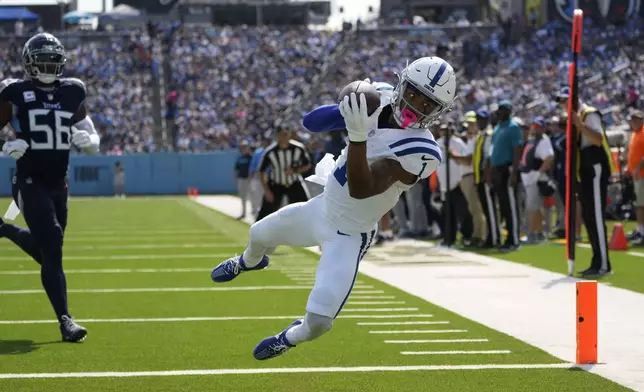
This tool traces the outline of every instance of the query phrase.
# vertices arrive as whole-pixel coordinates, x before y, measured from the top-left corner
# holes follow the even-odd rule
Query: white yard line
[[[469,331],[465,329],[448,329],[446,330],[381,330],[369,331],[369,334],[428,334],[449,333],[465,333]]]
[[[395,299],[396,297],[392,295],[352,295],[351,294],[350,299],[360,300],[367,299]]]
[[[201,287],[170,287],[148,288],[116,288],[94,289],[68,289],[67,293],[142,293],[165,292],[198,292],[221,291],[248,291],[271,290],[310,290],[313,286],[303,285],[296,285],[292,286],[223,286]],[[25,290],[0,290],[0,295],[14,295],[39,294],[45,292],[41,289],[27,289]],[[388,311],[398,310],[415,311],[419,308],[397,308],[395,309],[373,309],[373,311]],[[350,311],[370,311],[370,309],[355,309]]]
[[[231,247],[230,242],[203,242],[205,243],[193,244],[190,243],[186,244],[170,244],[166,243],[158,244],[143,244],[121,245],[64,245],[64,251],[77,250],[122,250],[145,249],[180,249],[203,248],[212,248]],[[7,250],[15,250],[20,251],[20,249],[15,246],[2,246],[0,249]]]
[[[213,321],[242,321],[265,320],[289,320],[293,321],[302,317],[302,315],[297,316],[243,316],[221,317],[181,317],[159,318],[125,318],[103,319],[75,319],[80,323],[153,323],[176,322],[190,322]],[[362,314],[358,315],[344,315],[340,314],[337,319],[394,319],[421,318],[432,317],[432,314],[400,314],[390,315],[382,314],[366,315]],[[0,325],[33,324],[58,324],[57,320],[49,319],[51,320],[0,320]]]
[[[344,308],[343,307],[342,312],[394,312],[403,311],[410,312],[417,311],[420,309],[416,308]]]
[[[415,340],[385,340],[384,343],[387,344],[416,344],[439,343],[471,343],[486,342],[490,341],[487,339],[482,338],[480,339],[437,339]]]
[[[398,372],[421,371],[471,371],[496,369],[497,370],[509,370],[518,369],[522,370],[533,369],[568,369],[576,367],[573,363],[554,363],[552,364],[493,364],[471,365],[434,365],[412,366],[372,366],[350,367],[323,367],[301,368],[266,368],[232,369],[181,370],[122,372],[90,372],[68,373],[14,373],[0,374],[0,379],[40,379],[63,378],[113,378],[136,377],[158,377],[181,376],[226,375],[271,374],[314,373],[348,373],[357,372],[361,373],[376,372]]]
[[[404,304],[407,302],[403,301],[351,301],[351,297],[348,302],[352,304],[353,305],[389,305],[400,304]]]
[[[226,254],[220,253],[207,253],[203,254],[152,254],[130,255],[85,255],[81,256],[77,255],[66,255],[62,258],[66,261],[69,260],[147,260],[170,259],[213,259],[213,263],[218,262],[218,258],[231,257],[230,253]],[[0,261],[16,261],[31,260],[28,256],[0,256]]]
[[[537,268],[466,252],[434,247],[428,243],[411,240],[400,240],[381,247],[371,247],[368,256],[371,261],[364,260],[360,266],[360,272],[474,321],[528,343],[566,361],[574,361],[576,349],[575,326],[575,283],[579,280]],[[644,390],[644,311],[644,294],[599,284],[599,320],[599,361],[606,365],[587,367],[589,371],[636,390]],[[238,199],[229,196],[199,197],[198,202],[229,215],[234,215]],[[411,252],[426,260],[439,255],[453,257],[456,262],[447,264],[435,262],[408,264],[402,263]],[[471,278],[466,280],[437,278],[446,275],[478,275],[480,279]],[[521,278],[490,278],[503,276],[524,276]],[[562,252],[561,263],[564,272],[566,262]],[[586,267],[587,260],[579,260],[580,267]],[[628,252],[639,257],[638,252]]]
[[[355,290],[355,286],[353,292],[352,290],[352,295],[355,294],[359,295],[362,294],[382,294],[386,292],[383,290]]]
[[[402,325],[430,325],[447,324],[451,323],[448,321],[404,321],[400,322],[358,322],[357,325],[362,326],[381,326]]]
[[[512,352],[509,350],[454,350],[452,351],[404,351],[399,353],[402,355],[484,355],[505,354],[509,354]]]
[[[142,268],[138,269],[75,269],[65,270],[65,275],[74,274],[113,274],[136,273],[177,273],[210,272],[213,268]],[[4,271],[0,270],[0,275],[41,275],[41,270],[12,270]]]

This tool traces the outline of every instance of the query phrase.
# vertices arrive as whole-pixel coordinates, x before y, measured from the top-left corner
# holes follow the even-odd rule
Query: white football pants
[[[289,205],[268,216],[252,225],[250,231],[250,242],[243,256],[247,267],[255,266],[264,254],[269,254],[279,245],[306,247],[320,245],[322,252],[316,273],[315,284],[307,302],[306,311],[312,313],[332,318],[336,317],[346,302],[356,279],[359,263],[368,250],[374,238],[376,231],[354,235],[348,235],[340,232],[328,221],[324,213],[324,195],[320,195],[308,201]]]

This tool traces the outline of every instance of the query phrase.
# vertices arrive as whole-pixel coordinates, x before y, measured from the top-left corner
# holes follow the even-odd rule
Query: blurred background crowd
[[[221,25],[175,21],[150,22],[147,26],[134,23],[95,36],[69,28],[58,35],[68,51],[66,74],[83,79],[89,88],[87,106],[101,135],[101,153],[114,155],[166,151],[200,152],[244,148],[252,151],[273,140],[276,127],[287,129],[309,149],[313,165],[328,152],[337,156],[345,143],[341,134],[310,134],[301,125],[302,115],[320,104],[334,103],[339,89],[350,81],[367,78],[396,85],[397,75],[411,59],[434,54],[447,59],[457,71],[459,97],[451,112],[443,117],[435,132],[448,132],[467,141],[467,113],[493,113],[501,99],[512,102],[514,120],[525,128],[527,136],[535,123],[547,133],[561,132],[566,121],[553,98],[567,81],[567,71],[570,60],[570,23],[562,20],[538,20],[531,10],[526,17],[485,17],[485,23],[454,14],[440,23],[413,23],[395,18],[381,18],[379,23],[344,24],[341,30],[313,28],[306,25]],[[609,131],[629,131],[633,110],[644,108],[644,22],[638,15],[631,15],[616,25],[586,19],[580,64],[581,96],[585,102],[601,110]],[[441,208],[440,188],[426,183],[424,211],[429,216],[421,228],[411,226],[411,217],[419,214],[403,197],[403,207],[394,220],[394,227],[401,235],[434,236],[441,233],[438,221],[432,222],[433,208]],[[20,49],[28,35],[42,28],[16,21],[15,34],[6,34],[0,41],[0,79],[22,76]],[[628,139],[618,137],[615,143],[621,155]],[[2,132],[2,137],[11,137],[12,131],[8,126]]]

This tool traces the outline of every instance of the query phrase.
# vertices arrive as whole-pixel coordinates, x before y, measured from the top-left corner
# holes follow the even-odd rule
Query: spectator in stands
[[[114,177],[113,181],[114,189],[114,196],[118,198],[125,198],[125,174],[124,169],[120,161],[116,161],[114,168]]]
[[[634,204],[636,213],[637,227],[635,231],[631,236],[632,241],[640,245],[644,245],[644,112],[637,110],[630,115],[629,125],[632,133],[628,149],[628,169],[633,179],[634,190],[636,199]]]
[[[498,197],[499,205],[508,235],[501,249],[505,251],[516,250],[519,246],[519,213],[517,199],[517,191],[519,184],[519,165],[523,144],[522,132],[518,124],[511,119],[513,105],[507,99],[498,104],[498,112],[499,122],[495,128],[492,136],[490,158],[495,195]]]
[[[242,205],[240,217],[236,218],[240,220],[246,218],[247,208],[247,204],[251,196],[250,187],[250,166],[252,158],[249,141],[245,140],[242,140],[239,145],[239,150],[240,154],[236,161],[233,173],[233,177],[237,184],[238,194]]]
[[[543,209],[544,205],[544,198],[541,192],[539,184],[540,181],[548,181],[550,178],[549,174],[553,166],[554,158],[554,151],[550,139],[545,133],[546,124],[543,118],[538,117],[532,120],[530,134],[524,147],[520,166],[521,176],[521,181],[524,187],[526,196],[525,209],[529,225],[527,239],[528,244],[535,244],[542,243],[545,239],[543,223],[544,219]]]

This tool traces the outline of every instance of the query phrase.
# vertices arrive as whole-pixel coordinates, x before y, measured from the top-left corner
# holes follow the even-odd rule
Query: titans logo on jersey
[[[25,140],[28,144],[29,148],[21,159],[17,160],[17,172],[19,176],[45,181],[57,181],[64,180],[67,174],[71,142],[71,126],[79,120],[74,117],[82,106],[86,96],[86,88],[81,80],[70,78],[58,80],[51,89],[44,89],[36,87],[31,80],[9,79],[0,82],[0,102],[7,102],[11,104],[13,109],[13,115],[10,123],[16,134],[17,138]]]

